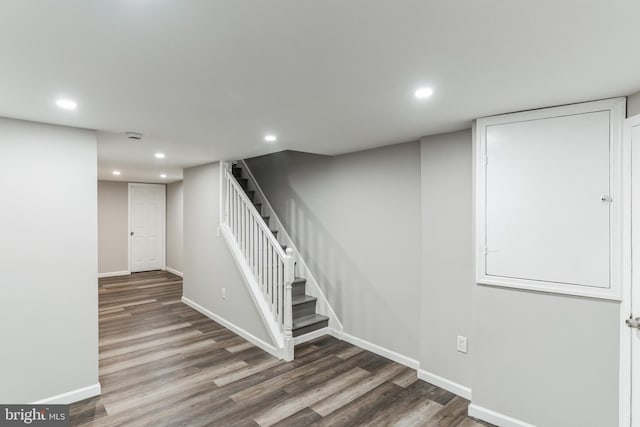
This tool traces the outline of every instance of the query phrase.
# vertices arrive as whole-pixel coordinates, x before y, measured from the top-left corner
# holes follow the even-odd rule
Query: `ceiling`
[[[166,182],[181,179],[182,168],[221,159],[234,159],[288,149],[325,154],[337,154],[413,140],[420,137],[469,127],[471,119],[493,114],[630,94],[640,89],[640,55],[636,54],[640,38],[640,2],[633,0],[542,0],[534,1],[498,0],[119,0],[102,1],[70,0],[44,1],[0,0],[0,116],[24,119],[99,130],[99,178],[160,183],[159,173],[167,173]],[[54,102],[61,97],[71,98],[79,104],[75,111],[60,110]],[[433,97],[417,101],[412,94],[420,86],[433,87]],[[122,134],[128,130],[144,133],[144,140],[133,143]],[[278,141],[269,145],[262,140],[266,133],[277,133]],[[163,151],[167,157],[161,161],[153,153]],[[110,173],[116,168],[123,172],[119,178]]]

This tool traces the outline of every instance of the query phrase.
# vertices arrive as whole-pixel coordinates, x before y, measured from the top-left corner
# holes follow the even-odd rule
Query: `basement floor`
[[[382,357],[332,337],[322,337],[296,347],[296,360],[288,363],[276,359],[232,332],[182,303],[182,278],[166,272],[149,272],[99,280],[100,368],[101,396],[71,404],[71,424],[98,426],[272,426],[355,426],[360,425],[437,426],[477,427],[490,425],[465,416],[469,402],[429,383],[417,380],[415,371]]]

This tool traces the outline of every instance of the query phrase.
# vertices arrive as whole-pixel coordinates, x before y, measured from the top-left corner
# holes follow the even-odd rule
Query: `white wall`
[[[98,384],[98,375],[97,214],[97,163],[96,138],[93,132],[57,126],[0,118],[0,193],[4,199],[0,211],[0,269],[2,273],[0,293],[0,336],[2,340],[0,355],[0,403],[29,403]]]
[[[627,97],[627,117],[629,117],[640,114],[640,92],[637,92]]]
[[[219,219],[219,193],[220,171],[218,162],[186,169],[183,174],[184,216],[184,255],[183,270],[184,278],[183,293],[185,297],[269,344],[274,345],[263,323],[235,262],[223,238],[216,235]],[[226,299],[221,298],[221,288],[226,288]]]
[[[179,181],[167,185],[166,190],[166,266],[181,273],[183,269],[183,182]]]
[[[421,369],[452,381],[465,387],[471,387],[471,363],[475,342],[472,336],[472,292],[474,281],[473,262],[472,164],[471,130],[423,138],[421,142],[422,224],[422,248],[420,364]],[[469,354],[458,353],[456,346],[458,334],[468,338]]]
[[[418,143],[408,143],[333,157],[322,156],[289,151],[250,159],[247,163],[320,285],[344,327],[344,332],[417,360],[419,356],[420,252],[420,156]]]
[[[128,183],[122,182],[98,181],[98,273],[106,273],[123,272],[128,271]]]

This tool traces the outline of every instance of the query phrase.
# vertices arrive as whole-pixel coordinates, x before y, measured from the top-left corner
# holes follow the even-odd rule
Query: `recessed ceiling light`
[[[165,158],[165,154],[163,153],[155,153],[155,157],[159,159],[161,159]]]
[[[121,172],[118,170],[114,170],[112,173],[117,176],[121,175]]]
[[[270,134],[269,135],[265,135],[264,140],[267,142],[273,142],[277,141],[277,139],[276,135]]]
[[[160,177],[163,178],[167,178],[167,175],[165,174],[160,174]]]
[[[55,102],[57,106],[63,109],[70,110],[74,110],[77,108],[77,104],[73,100],[67,99],[59,99]]]
[[[425,88],[421,88],[417,89],[414,93],[414,96],[418,99],[423,99],[428,98],[433,95],[433,91],[432,89],[428,87],[423,87]]]

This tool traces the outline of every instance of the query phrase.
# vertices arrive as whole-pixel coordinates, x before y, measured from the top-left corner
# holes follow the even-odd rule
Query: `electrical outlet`
[[[458,351],[466,354],[467,352],[467,343],[468,345],[467,337],[462,336],[458,336],[457,339],[457,349]]]
[[[222,288],[221,291],[221,295],[222,299],[226,299],[226,288]]]

